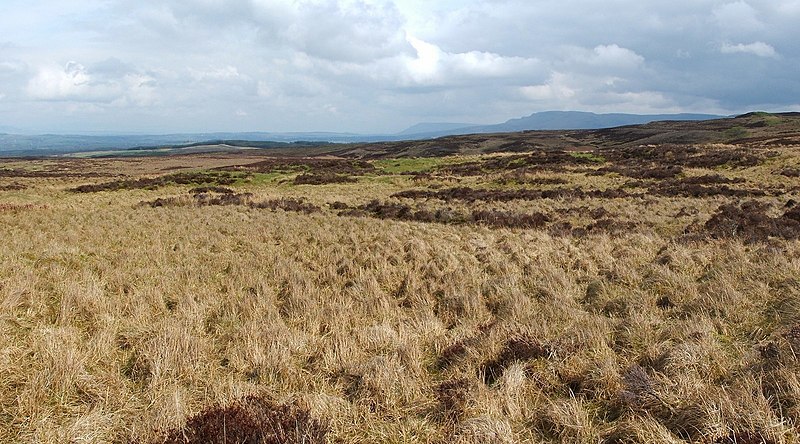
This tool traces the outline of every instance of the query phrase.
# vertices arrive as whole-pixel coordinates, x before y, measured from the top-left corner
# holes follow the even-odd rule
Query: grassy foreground
[[[419,159],[286,159],[254,153],[125,159],[50,159],[6,161],[0,177],[0,442],[77,443],[243,442],[680,443],[791,443],[800,440],[800,221],[797,171],[800,155],[795,145],[762,147],[713,144],[690,150],[676,146],[650,148],[640,159],[625,151],[535,151]]]

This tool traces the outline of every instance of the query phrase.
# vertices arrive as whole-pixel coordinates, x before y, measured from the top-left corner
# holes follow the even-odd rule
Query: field
[[[800,116],[752,114],[722,121],[654,124],[597,131],[534,132],[452,137],[428,141],[320,147],[312,151],[268,150],[141,157],[3,159],[0,171],[0,442],[75,443],[321,443],[558,443],[795,443],[800,435]]]

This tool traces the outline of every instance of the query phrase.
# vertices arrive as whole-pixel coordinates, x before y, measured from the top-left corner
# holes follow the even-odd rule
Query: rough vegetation
[[[336,147],[337,153],[277,155],[273,151],[116,159],[33,159],[8,161],[0,182],[0,442],[74,443],[388,443],[794,443],[800,440],[800,192],[794,172],[800,164],[800,146],[785,117],[776,125],[758,126],[759,114],[720,123],[699,122],[691,133],[660,125],[582,132],[465,136],[443,140],[397,143],[397,158],[387,158],[387,146]]]
[[[747,201],[739,205],[733,204],[727,204],[720,206],[716,213],[704,224],[702,231],[715,238],[738,238],[750,243],[769,240],[769,238],[800,239],[800,207],[794,206],[777,217],[770,217],[767,213],[769,206],[763,202],[755,201]]]
[[[207,408],[188,419],[185,426],[168,432],[165,437],[154,441],[165,444],[224,444],[231,443],[264,444],[283,444],[288,443],[321,444],[325,443],[326,427],[311,416],[309,412],[294,405],[279,405],[262,397],[250,395],[227,406],[215,406]]]
[[[81,193],[89,193],[105,191],[114,191],[136,189],[147,189],[151,190],[170,185],[182,185],[207,184],[204,186],[214,186],[231,185],[237,181],[239,177],[227,172],[197,172],[193,173],[176,173],[150,178],[128,179],[118,180],[96,184],[87,184],[78,186],[70,189],[70,191]]]

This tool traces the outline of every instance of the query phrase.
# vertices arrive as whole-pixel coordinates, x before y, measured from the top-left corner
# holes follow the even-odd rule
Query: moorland
[[[606,129],[466,135],[416,141],[251,149],[224,142],[147,156],[148,152],[103,153],[85,158],[51,157],[0,160],[0,442],[81,443],[367,442],[554,443],[793,443],[800,433],[800,115],[753,113],[733,118],[695,122],[660,122]]]

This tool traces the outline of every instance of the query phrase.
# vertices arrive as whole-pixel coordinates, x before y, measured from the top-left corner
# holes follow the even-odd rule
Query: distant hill
[[[601,114],[571,111],[542,112],[492,125],[476,125],[461,123],[421,123],[395,134],[383,134],[367,135],[348,133],[314,132],[277,133],[265,132],[227,132],[155,135],[122,135],[114,134],[64,135],[52,134],[40,135],[22,134],[0,129],[0,136],[0,156],[48,155],[106,150],[121,150],[142,147],[173,147],[183,144],[201,144],[219,140],[263,142],[296,142],[367,143],[430,139],[447,136],[486,133],[500,133],[536,130],[560,130],[599,129],[661,121],[693,121],[715,119],[723,116],[700,114],[672,114],[650,115],[624,114]]]
[[[399,135],[410,135],[431,133],[452,131],[475,126],[474,124],[458,123],[419,123],[396,134]]]
[[[18,128],[10,126],[2,125],[0,125],[0,134],[17,133],[23,133],[24,131]]]
[[[530,114],[532,115],[517,119],[512,119],[500,125],[490,125],[488,129],[502,128],[507,131],[540,130],[596,129],[648,123],[656,121],[692,121],[717,119],[725,116],[705,114],[666,114],[646,115],[614,113],[610,114],[598,114],[586,112],[565,111],[567,112],[553,111]]]
[[[701,121],[681,120],[661,120],[642,124],[618,126],[610,128],[524,131],[497,131],[490,134],[476,133],[424,139],[364,144],[351,144],[333,148],[332,154],[339,156],[372,159],[407,157],[437,157],[451,155],[474,155],[499,152],[520,153],[557,150],[572,151],[590,151],[663,145],[693,145],[713,143],[735,144],[754,148],[789,146],[800,146],[800,113],[770,113],[756,112],[733,117]],[[493,129],[503,126],[498,124]]]
[[[467,134],[512,132],[532,130],[563,130],[586,129],[598,129],[649,123],[656,121],[693,121],[717,119],[725,116],[706,114],[668,114],[646,115],[617,113],[609,114],[597,114],[589,112],[567,111],[546,111],[532,114],[528,116],[509,120],[503,123],[488,125],[475,125],[459,127],[455,124],[419,124],[399,133],[400,135],[407,134],[426,138]],[[410,131],[416,128],[426,128],[430,125],[430,129],[435,127],[431,125],[439,125],[441,128],[428,131]]]

